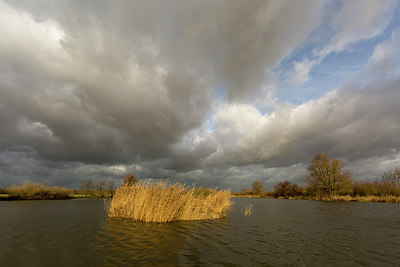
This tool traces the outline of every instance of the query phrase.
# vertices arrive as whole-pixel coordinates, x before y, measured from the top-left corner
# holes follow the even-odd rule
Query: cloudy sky
[[[285,179],[303,184],[307,166],[315,153],[326,152],[345,161],[357,180],[374,180],[383,170],[400,167],[400,4],[397,0],[324,1],[320,0],[292,1],[171,0],[155,1],[35,1],[0,1],[0,187],[29,182],[75,187],[88,179],[119,182],[124,175],[133,173],[140,177],[169,177],[182,182],[238,190],[258,179],[268,187]]]

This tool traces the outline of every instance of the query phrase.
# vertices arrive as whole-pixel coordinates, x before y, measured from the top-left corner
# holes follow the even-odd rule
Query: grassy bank
[[[0,199],[5,200],[53,200],[68,199],[72,198],[72,190],[66,188],[53,186],[53,187],[48,186],[38,183],[28,183],[21,185],[14,185],[7,189],[7,194],[1,194]]]
[[[226,212],[231,204],[230,198],[232,193],[228,190],[219,190],[186,188],[184,185],[177,183],[169,185],[164,181],[151,184],[141,181],[137,183],[124,185],[118,188],[110,204],[108,214],[110,218],[122,218],[145,222],[167,222],[187,220],[200,220],[221,218],[226,216]]]
[[[400,197],[396,196],[389,195],[385,196],[361,196],[341,195],[333,195],[335,196],[327,197],[304,197],[300,199],[304,199],[318,200],[325,201],[345,201],[364,202],[375,202],[396,203],[400,203]]]
[[[73,199],[89,198],[92,199],[107,198],[112,197],[114,191],[113,188],[107,188],[107,190],[103,189],[100,185],[95,188],[91,187],[84,190],[80,189],[70,189],[62,187],[54,186],[47,186],[40,183],[26,183],[21,185],[14,185],[8,188],[0,188],[0,200],[50,200]]]

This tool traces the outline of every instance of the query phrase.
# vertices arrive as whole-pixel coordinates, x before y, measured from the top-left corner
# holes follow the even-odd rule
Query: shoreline
[[[305,196],[285,197],[276,197],[268,195],[267,196],[253,195],[240,195],[240,193],[232,193],[232,197],[255,198],[264,198],[281,199],[285,199],[308,200],[322,201],[333,202],[339,201],[350,202],[370,202],[393,203],[400,203],[400,197],[396,196],[359,196],[341,195],[337,195],[330,197]]]
[[[89,196],[86,197],[78,194],[79,195],[69,195],[68,197],[58,198],[33,198],[35,199],[20,197],[22,196],[15,196],[7,194],[0,194],[0,201],[10,201],[29,200],[64,200],[83,199],[105,199],[100,197],[98,198],[93,198]],[[111,197],[106,197],[109,198]]]

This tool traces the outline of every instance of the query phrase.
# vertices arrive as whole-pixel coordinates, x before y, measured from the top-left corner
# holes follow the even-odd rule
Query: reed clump
[[[108,208],[108,216],[111,218],[121,218],[144,222],[156,222],[160,223],[167,222],[189,220],[200,220],[215,219],[224,217],[231,204],[231,194],[230,190],[199,189],[185,187],[185,185],[178,183],[170,185],[165,181],[150,183],[141,181],[134,184],[125,184],[117,189]]]
[[[252,211],[252,205],[251,204],[247,206],[246,206],[244,211],[244,215],[246,216],[250,216]]]

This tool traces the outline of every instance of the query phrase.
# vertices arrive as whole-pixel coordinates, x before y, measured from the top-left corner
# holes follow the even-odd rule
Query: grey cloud
[[[31,0],[18,5],[43,20],[49,18],[57,21],[67,35],[63,42],[65,49],[78,56],[102,66],[106,63],[123,72],[123,65],[130,62],[126,60],[133,54],[140,64],[152,64],[155,60],[180,68],[187,68],[200,74],[229,89],[229,95],[236,100],[248,96],[248,92],[256,92],[264,81],[266,72],[305,40],[309,33],[318,26],[323,1],[305,0],[307,1],[253,1],[249,3],[240,1],[186,1],[116,2],[112,3],[105,1],[80,3],[67,1],[55,4],[51,2],[44,5],[34,5]],[[142,48],[143,44],[152,46],[158,53],[154,59]],[[93,46],[98,46],[102,52],[98,55]]]
[[[1,133],[2,144],[20,144],[34,147],[39,154],[49,159],[93,163],[110,163],[131,161],[139,157],[163,157],[168,151],[170,145],[178,142],[185,132],[201,125],[210,105],[210,86],[195,75],[185,69],[169,65],[153,55],[151,51],[144,51],[149,48],[139,40],[130,40],[136,36],[134,31],[128,39],[121,35],[109,39],[110,28],[103,30],[103,17],[91,17],[100,14],[85,14],[78,12],[69,18],[68,8],[53,17],[42,10],[30,19],[28,15],[15,12],[11,14],[25,19],[29,26],[25,33],[29,35],[30,27],[46,36],[46,24],[37,23],[38,16],[55,20],[61,25],[65,35],[60,44],[50,41],[43,49],[41,40],[34,39],[31,44],[3,28],[10,40],[29,47],[28,51],[13,51],[10,46],[4,46],[0,52],[5,60],[1,62],[2,67],[7,70],[7,79],[2,80],[1,96],[3,113],[2,118],[7,125]],[[75,28],[76,15],[79,19],[80,27]],[[72,10],[81,9],[81,5],[71,6]],[[44,56],[36,56],[44,50]],[[141,64],[147,59],[147,64]],[[37,134],[41,130],[43,135]],[[17,34],[23,36],[24,32]]]
[[[350,160],[366,158],[378,155],[384,155],[392,153],[392,149],[400,149],[400,142],[397,135],[400,130],[400,111],[398,103],[400,103],[399,78],[371,83],[361,90],[357,88],[341,88],[334,91],[319,100],[308,102],[296,107],[291,106],[276,110],[273,114],[263,115],[251,108],[242,110],[239,116],[234,116],[237,106],[227,112],[216,115],[224,117],[222,121],[216,120],[216,139],[221,141],[222,149],[210,158],[210,164],[217,162],[219,165],[230,164],[234,165],[263,164],[268,167],[286,166],[297,163],[307,163],[315,153],[328,152],[333,156],[338,156]],[[233,126],[243,127],[243,133]]]
[[[362,91],[356,86],[345,86],[316,101],[311,101],[297,107],[287,104],[277,103],[273,114],[264,115],[247,103],[258,95],[268,72],[305,41],[311,32],[319,26],[324,1],[212,1],[138,1],[124,2],[94,1],[34,1],[0,2],[0,33],[3,37],[0,47],[0,149],[1,183],[7,185],[36,179],[47,183],[78,186],[83,179],[112,179],[116,181],[125,174],[133,172],[139,176],[156,178],[168,176],[202,185],[219,185],[238,189],[256,179],[270,184],[284,177],[299,182],[305,174],[300,171],[314,153],[324,151],[354,161],[375,155],[386,156],[400,147],[395,135],[399,130],[399,102],[398,77],[383,81],[380,73],[377,81],[368,83]],[[225,112],[218,107],[212,107],[216,87],[227,89],[229,102],[224,102]],[[204,131],[190,136],[192,132],[204,126],[215,109],[215,134]]]
[[[400,129],[400,97],[398,68],[394,66],[387,69],[379,66],[393,65],[393,59],[398,58],[397,48],[399,37],[397,28],[393,34],[391,39],[377,46],[367,66],[357,77],[365,78],[371,77],[361,82],[347,82],[342,87],[328,93],[322,98],[304,103],[298,106],[282,103],[277,104],[273,112],[264,115],[250,105],[224,105],[217,113],[214,119],[216,125],[215,138],[221,146],[219,150],[208,159],[209,165],[247,165],[256,163],[263,164],[267,167],[282,167],[300,163],[306,164],[315,153],[328,152],[335,157],[340,157],[351,162],[355,162],[375,157],[382,158],[392,156],[400,147],[400,142],[398,136]]]
[[[166,169],[170,169],[180,171],[186,171],[202,169],[204,166],[204,160],[217,150],[216,144],[213,139],[209,137],[197,143],[190,143],[183,147],[173,149],[173,150],[167,162],[162,167]]]
[[[317,11],[323,4],[319,1],[288,2],[258,1],[245,4],[239,1],[203,2],[188,1],[178,2],[128,2],[88,1],[81,3],[68,1],[52,2],[21,1],[2,5],[8,13],[6,19],[15,22],[16,31],[10,33],[4,25],[2,29],[7,41],[1,47],[2,67],[7,69],[7,78],[2,80],[1,88],[2,108],[8,112],[2,119],[9,124],[1,133],[2,144],[20,144],[34,147],[40,155],[57,160],[102,163],[125,162],[143,157],[158,158],[168,157],[171,145],[178,143],[187,131],[200,127],[209,111],[213,87],[218,84],[230,89],[228,94],[234,98],[241,97],[258,90],[266,71],[302,42],[318,22],[319,16]],[[290,30],[295,23],[297,30]]]

